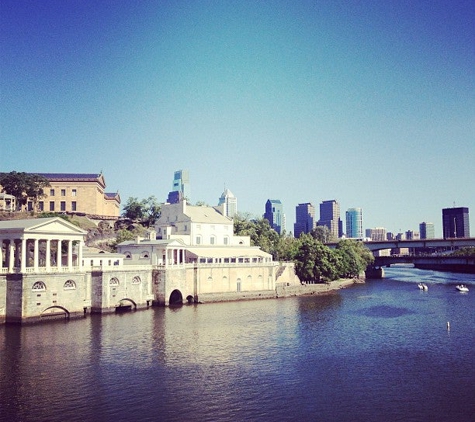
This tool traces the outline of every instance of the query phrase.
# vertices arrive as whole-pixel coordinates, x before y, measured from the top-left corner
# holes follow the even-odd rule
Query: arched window
[[[139,276],[135,276],[132,280],[132,284],[140,284],[141,282],[141,280]]]
[[[213,280],[211,276],[209,276],[207,280],[210,284]]]
[[[132,256],[131,252],[127,252],[129,251],[125,252],[125,259],[131,259],[132,257]]]
[[[33,284],[32,289],[34,291],[44,291],[46,290],[46,286],[44,282],[40,281],[38,281]]]
[[[149,252],[147,251],[143,251],[140,256],[141,259],[148,259],[149,257]]]
[[[110,286],[117,286],[119,285],[119,281],[118,279],[114,277],[115,278],[111,278],[110,281]]]
[[[72,280],[68,280],[64,283],[63,288],[65,290],[75,290],[76,288],[76,283]]]

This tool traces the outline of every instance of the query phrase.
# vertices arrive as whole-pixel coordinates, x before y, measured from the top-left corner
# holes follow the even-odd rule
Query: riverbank
[[[364,279],[341,279],[327,283],[309,284],[303,284],[277,283],[275,291],[271,291],[267,290],[261,291],[226,293],[199,294],[199,304],[209,303],[238,301],[247,300],[272,299],[299,296],[318,295],[331,293],[343,288],[346,288],[359,283],[364,283]]]

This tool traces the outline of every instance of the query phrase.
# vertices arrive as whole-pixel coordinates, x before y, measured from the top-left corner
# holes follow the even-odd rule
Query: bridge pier
[[[365,275],[367,279],[380,279],[384,278],[384,270],[382,267],[378,267],[370,266],[371,267],[367,267],[365,271]]]

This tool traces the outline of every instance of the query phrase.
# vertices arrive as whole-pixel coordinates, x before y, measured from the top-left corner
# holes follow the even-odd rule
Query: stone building
[[[165,306],[186,302],[203,302],[276,297],[277,285],[300,285],[292,264],[274,262],[271,255],[251,246],[249,237],[234,236],[232,220],[223,216],[211,207],[188,207],[186,203],[165,205],[161,219],[156,223],[162,237],[154,229],[145,240],[140,238],[118,244],[118,253],[106,253],[84,247],[85,231],[59,217],[39,219],[0,221],[0,322],[20,323],[54,317],[77,317],[92,313],[116,312],[122,310],[147,308],[153,304]]]
[[[102,173],[98,174],[50,173],[39,173],[39,175],[44,177],[49,180],[51,186],[45,189],[45,197],[38,201],[36,205],[37,211],[44,212],[61,212],[83,214],[93,218],[106,219],[117,219],[120,215],[120,195],[116,192],[114,193],[106,192],[106,186],[105,179]],[[34,201],[28,201],[26,206],[28,211],[33,211],[35,207]]]

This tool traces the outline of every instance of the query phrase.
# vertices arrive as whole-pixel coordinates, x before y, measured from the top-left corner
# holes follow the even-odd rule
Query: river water
[[[460,422],[475,421],[475,276],[419,270],[406,267],[386,268],[386,278],[351,287],[330,295],[184,306],[180,308],[158,308],[121,315],[93,316],[68,322],[51,322],[37,325],[0,327],[0,421],[332,421],[441,421]],[[462,281],[469,286],[470,292],[465,294],[455,291],[455,284]],[[427,292],[419,291],[417,284],[420,280],[430,285]]]

